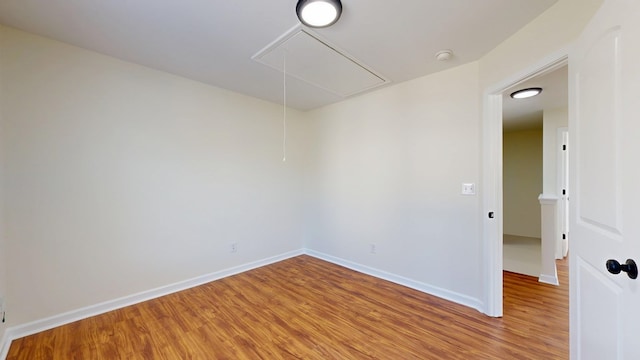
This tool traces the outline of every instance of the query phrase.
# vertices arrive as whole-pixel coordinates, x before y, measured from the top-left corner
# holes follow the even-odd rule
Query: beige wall
[[[289,154],[287,163],[282,163],[282,107],[11,29],[2,27],[0,31],[0,66],[3,122],[2,143],[6,152],[3,160],[6,233],[9,272],[8,277],[9,325],[20,324],[299,249],[303,224],[299,209],[303,189],[302,172],[307,133],[297,111],[289,111]],[[230,254],[230,242],[238,242],[238,253]]]
[[[472,299],[479,299],[481,295],[481,252],[479,196],[461,196],[461,184],[466,182],[479,183],[480,113],[478,101],[478,63],[466,65],[384,89],[314,111],[310,114],[316,139],[314,187],[317,193],[311,209],[315,227],[308,233],[307,246],[311,249],[448,291]],[[457,271],[445,271],[453,260],[457,263]],[[368,246],[376,243],[377,253],[372,255]]]
[[[527,130],[527,131],[504,132],[503,143],[503,195],[504,217],[503,230],[505,234],[541,238],[541,214],[538,196],[542,193],[543,165],[543,130]]]
[[[558,51],[568,48],[571,43],[580,33],[588,21],[599,7],[603,0],[559,0],[558,2],[534,20],[480,59],[480,84],[483,89],[494,85],[518,73]]]

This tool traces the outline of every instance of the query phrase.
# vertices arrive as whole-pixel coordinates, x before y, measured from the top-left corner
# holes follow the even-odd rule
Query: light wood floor
[[[300,256],[188,290],[77,322],[13,341],[8,359],[280,359],[568,359],[568,295],[566,262],[559,262],[560,287],[538,283],[536,278],[504,272],[504,319],[490,318],[474,310],[307,256]]]

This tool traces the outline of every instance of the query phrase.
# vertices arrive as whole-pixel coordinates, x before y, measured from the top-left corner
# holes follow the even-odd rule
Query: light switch
[[[463,183],[462,186],[462,195],[475,195],[476,193],[475,187],[475,183]]]

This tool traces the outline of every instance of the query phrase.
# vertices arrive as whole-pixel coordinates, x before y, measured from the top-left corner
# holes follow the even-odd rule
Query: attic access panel
[[[314,86],[330,92],[342,97],[347,97],[385,84],[389,81],[352,57],[339,50],[306,29],[297,26],[253,56],[252,59],[282,72],[286,61],[286,73]]]

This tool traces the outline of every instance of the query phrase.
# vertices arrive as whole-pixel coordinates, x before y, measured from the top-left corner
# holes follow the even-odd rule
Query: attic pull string
[[[282,162],[286,162],[287,130],[287,125],[286,121],[287,111],[287,100],[286,77],[286,60],[287,54],[285,50],[283,53],[283,157]]]

